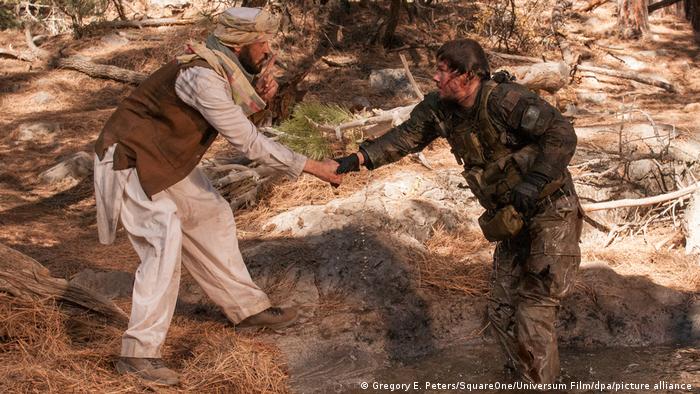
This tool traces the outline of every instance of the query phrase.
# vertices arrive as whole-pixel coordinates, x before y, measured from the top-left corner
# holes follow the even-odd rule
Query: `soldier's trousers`
[[[539,383],[552,383],[558,377],[560,368],[555,325],[557,312],[561,299],[573,286],[580,262],[579,242],[583,217],[576,195],[570,195],[543,202],[524,230],[516,237],[498,243],[495,250],[488,309],[488,315],[494,332],[512,365],[524,381]]]

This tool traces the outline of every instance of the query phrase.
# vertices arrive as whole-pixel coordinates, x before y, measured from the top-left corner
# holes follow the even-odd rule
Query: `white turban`
[[[216,27],[213,34],[223,44],[227,46],[240,46],[249,44],[256,41],[272,39],[279,27],[280,18],[272,13],[258,8],[239,7],[235,7],[227,10],[219,16]]]

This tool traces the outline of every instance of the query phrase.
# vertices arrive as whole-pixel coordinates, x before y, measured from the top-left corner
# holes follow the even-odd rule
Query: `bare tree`
[[[648,0],[618,0],[618,19],[621,36],[625,38],[638,38],[649,33],[650,31],[648,20]]]
[[[700,0],[685,0],[685,7],[686,17],[691,23],[695,32],[700,32]]]
[[[394,40],[394,35],[399,22],[400,16],[400,12],[402,4],[402,0],[391,0],[390,10],[389,14],[389,18],[386,23],[386,29],[382,39],[382,43],[385,48],[389,48],[392,44]]]

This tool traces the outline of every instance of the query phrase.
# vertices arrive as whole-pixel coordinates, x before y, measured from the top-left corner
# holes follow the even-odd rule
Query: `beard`
[[[262,69],[263,68],[256,64],[247,56],[241,56],[237,59],[241,62],[241,64],[246,71],[251,74],[259,74]]]
[[[239,57],[239,61],[246,71],[251,74],[259,74],[262,70],[262,62],[256,64],[250,57],[247,53],[241,53]]]

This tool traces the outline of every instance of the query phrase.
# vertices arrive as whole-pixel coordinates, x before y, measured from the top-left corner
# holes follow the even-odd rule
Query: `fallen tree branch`
[[[350,56],[338,56],[328,55],[323,57],[322,55],[321,60],[328,65],[334,67],[346,67],[354,65],[359,63],[359,61],[356,57]]]
[[[417,104],[412,104],[412,105],[401,107],[397,107],[372,117],[358,119],[335,126],[328,126],[320,125],[321,128],[328,131],[332,130],[337,132],[359,127],[389,122],[393,122],[396,120],[406,116],[410,113]]]
[[[614,77],[626,79],[658,87],[670,92],[676,92],[676,88],[672,84],[651,77],[640,75],[639,73],[618,71],[599,67],[583,65],[578,65],[575,69],[582,71],[586,71]]]
[[[118,31],[118,35],[133,41],[164,41],[163,37],[156,35],[146,35],[138,33],[134,33],[123,31],[119,32]]]
[[[403,54],[398,54],[401,60],[406,74],[417,98],[422,101],[424,99],[424,95],[420,88],[417,84],[410,70],[407,60]],[[421,151],[410,155],[418,160],[423,166],[430,170],[434,170],[427,159]]]
[[[413,49],[435,49],[439,48],[442,44],[441,42],[419,42],[417,43],[404,45],[399,47],[388,49],[387,48],[386,53],[390,53]],[[419,29],[425,33],[427,33],[427,31],[423,29]]]
[[[677,199],[687,197],[695,191],[700,189],[700,183],[696,183],[685,188],[673,192],[646,198],[632,199],[625,199],[600,203],[582,204],[584,211],[588,212],[593,211],[610,209],[628,207],[646,206]]]
[[[650,14],[655,11],[669,6],[678,3],[682,1],[683,0],[663,0],[656,3],[652,4],[648,6],[648,13]]]
[[[6,49],[0,48],[0,57],[9,57],[28,62],[32,62],[37,59],[32,53],[24,51],[22,52],[15,51],[11,49]]]
[[[575,9],[575,11],[580,12],[588,12],[610,1],[611,0],[591,0],[586,4],[582,6]]]
[[[588,215],[583,215],[583,220],[594,228],[601,232],[606,233],[610,233],[611,229],[610,227],[604,224],[597,221]]]
[[[508,60],[512,60],[537,63],[540,62],[544,62],[545,60],[541,58],[523,56],[519,55],[515,55],[502,53],[489,50],[484,51],[489,55],[499,57]]]
[[[279,174],[269,167],[261,166],[255,166],[255,163],[246,163],[235,158],[230,158],[225,160],[220,159],[203,161],[201,167],[212,181],[212,184],[227,201],[229,201],[231,207],[234,211],[239,208],[256,205],[258,194],[262,186],[279,178]]]
[[[156,19],[130,20],[124,21],[124,20],[100,22],[88,25],[87,29],[95,27],[96,28],[108,27],[115,28],[134,28],[153,27],[171,25],[189,25],[208,20],[205,18],[193,18],[189,19],[173,18],[157,18]]]
[[[47,269],[37,261],[22,253],[4,245],[0,244],[0,290],[8,293],[20,299],[34,299],[57,298],[102,314],[120,326],[125,326],[128,321],[128,315],[116,305],[101,295],[79,285],[68,282],[64,279],[52,277]]]
[[[9,49],[0,48],[0,57],[9,57],[28,62],[33,62],[37,60],[49,58],[49,54],[46,50],[39,48],[34,42],[29,26],[27,24],[24,30],[25,40],[29,50],[19,51],[14,51],[10,45]]]
[[[579,63],[580,55],[575,51],[563,32],[566,24],[566,20],[572,3],[567,0],[556,0],[552,9],[551,20],[551,30],[559,48],[561,53],[562,59],[570,68]]]
[[[97,78],[104,78],[134,84],[138,84],[147,78],[147,74],[121,68],[115,66],[98,64],[90,61],[86,58],[78,56],[73,56],[68,58],[61,58],[56,61],[56,66],[75,70]]]
[[[581,71],[585,71],[630,80],[662,88],[670,92],[676,92],[676,88],[672,84],[650,77],[642,75],[638,73],[613,70],[600,67],[583,65],[578,65],[574,68]],[[514,60],[537,63],[544,62],[544,60],[539,58],[514,55],[505,54],[492,51],[486,51],[487,54],[504,58],[505,59]]]
[[[34,55],[38,59],[46,59],[51,55],[47,51],[38,47],[34,42],[30,29],[30,28],[27,24],[24,29],[25,35],[25,40],[29,49]]]
[[[424,95],[420,88],[417,84],[410,70],[409,66],[405,57],[403,54],[398,54],[401,60],[406,74],[413,89],[418,99],[422,101],[424,99]]]

